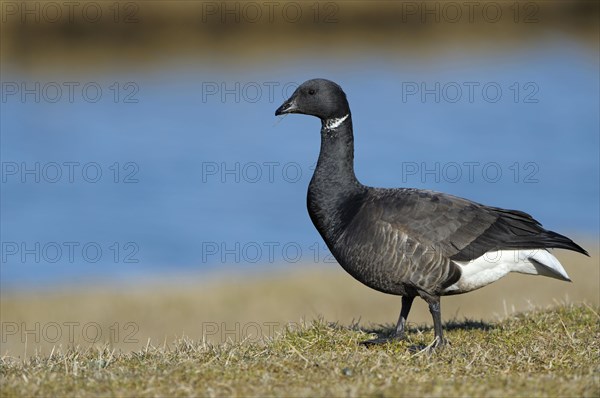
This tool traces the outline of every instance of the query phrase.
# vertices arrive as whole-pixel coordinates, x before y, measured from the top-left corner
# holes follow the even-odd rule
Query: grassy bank
[[[357,343],[384,329],[368,330],[355,325],[347,326],[317,320],[289,329],[269,339],[214,344],[183,339],[156,347],[151,344],[136,352],[122,353],[108,347],[76,348],[53,352],[47,356],[33,356],[24,361],[4,357],[0,363],[2,396],[275,396],[580,396],[599,396],[600,319],[598,309],[587,305],[572,305],[512,316],[501,322],[479,322],[463,321],[446,324],[451,346],[432,354],[411,350],[411,346],[421,346],[431,341],[431,330],[412,327],[408,341],[391,343],[380,347],[366,348]]]
[[[93,285],[84,283],[52,289],[31,291],[3,291],[0,303],[0,355],[24,359],[36,354],[49,355],[54,347],[102,345],[106,343],[112,347],[125,352],[136,351],[144,347],[149,339],[154,346],[186,336],[195,341],[206,340],[213,343],[272,337],[289,323],[322,318],[348,325],[359,321],[362,326],[371,327],[395,322],[400,309],[400,298],[371,290],[353,279],[336,264],[276,266],[259,272],[249,265],[235,269],[226,267],[212,275],[202,273],[156,278],[119,284],[95,281]],[[565,304],[585,302],[594,307],[600,305],[600,267],[597,247],[588,243],[591,258],[561,250],[555,252],[572,279],[572,283],[536,276],[512,274],[489,286],[467,294],[442,298],[442,313],[444,322],[473,318],[487,322],[498,322],[516,313]],[[431,316],[424,301],[417,299],[408,320],[411,326],[431,325]]]
[[[431,319],[425,303],[417,299],[409,318],[409,341],[365,349],[358,342],[387,331],[395,321],[401,304],[399,298],[378,293],[357,283],[334,263],[308,267],[300,265],[258,273],[252,270],[225,270],[215,275],[198,274],[121,285],[69,286],[55,290],[3,292],[0,304],[1,331],[0,390],[2,396],[253,396],[274,395],[297,396],[466,396],[598,396],[600,367],[600,316],[598,249],[588,245],[592,254],[590,258],[562,251],[555,252],[573,279],[573,283],[515,274],[476,292],[442,299],[442,311],[451,347],[431,355],[418,350],[432,341]]]

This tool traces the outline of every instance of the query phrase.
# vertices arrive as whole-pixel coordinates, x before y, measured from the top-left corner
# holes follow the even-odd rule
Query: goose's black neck
[[[351,115],[349,113],[341,118],[322,120],[321,137],[321,145],[319,157],[313,179],[318,181],[320,185],[324,185],[341,190],[352,189],[359,184],[355,176],[354,169],[354,141]]]
[[[351,116],[349,112],[346,116],[339,118],[322,120],[321,137],[321,148],[316,168],[309,186],[307,203],[310,216],[321,235],[331,238],[339,234],[351,219],[358,209],[355,209],[352,203],[359,203],[358,197],[363,193],[365,187],[360,184],[354,173],[354,143]]]

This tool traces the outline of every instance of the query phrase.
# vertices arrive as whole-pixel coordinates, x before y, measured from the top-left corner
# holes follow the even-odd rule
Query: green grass
[[[49,355],[34,355],[23,360],[6,356],[0,361],[1,396],[416,396],[552,396],[569,397],[582,396],[597,397],[600,393],[600,319],[597,306],[570,304],[544,310],[513,315],[504,320],[495,322],[453,321],[444,324],[451,346],[434,352],[414,351],[413,347],[427,345],[433,338],[431,328],[411,328],[407,340],[370,348],[364,347],[357,343],[374,335],[357,324],[343,325],[317,320],[285,330],[273,338],[215,344],[184,339],[131,352],[120,352],[107,346],[92,348],[70,348],[63,352],[56,350]],[[388,331],[385,327],[373,330],[379,333]]]

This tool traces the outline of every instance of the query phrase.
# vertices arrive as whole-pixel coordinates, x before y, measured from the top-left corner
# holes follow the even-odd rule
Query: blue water
[[[297,84],[311,77],[327,77],[338,81],[347,92],[353,113],[356,147],[356,174],[364,184],[376,186],[410,186],[447,192],[491,205],[528,211],[549,228],[568,234],[599,236],[599,94],[598,57],[575,43],[567,42],[488,55],[460,54],[450,51],[426,60],[389,61],[370,54],[353,63],[312,60],[246,70],[224,71],[180,61],[152,71],[124,72],[92,76],[37,78],[4,72],[1,129],[2,182],[1,187],[1,287],[12,289],[99,280],[124,280],[147,276],[236,266],[251,269],[265,263],[300,264],[331,261],[305,210],[306,190],[319,151],[319,120],[293,114],[279,121],[272,113]],[[40,81],[40,100],[6,93],[25,80],[29,89]],[[65,90],[58,102],[52,83],[79,82],[71,102]],[[78,88],[92,81],[102,88],[102,96],[93,103],[93,86],[85,97]],[[431,91],[421,98],[421,88]],[[221,98],[222,88],[231,90]]]

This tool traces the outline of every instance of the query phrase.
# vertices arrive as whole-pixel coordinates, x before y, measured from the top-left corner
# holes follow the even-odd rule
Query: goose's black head
[[[348,115],[350,112],[346,96],[340,86],[333,82],[325,79],[313,79],[305,82],[296,89],[290,98],[281,105],[275,112],[275,116],[286,114],[295,113],[315,116],[323,120],[338,118]]]

